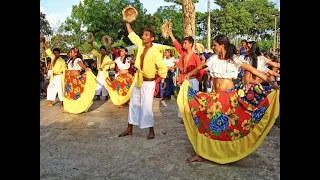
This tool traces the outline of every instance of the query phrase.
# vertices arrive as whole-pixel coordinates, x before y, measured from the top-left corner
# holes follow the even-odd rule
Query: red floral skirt
[[[118,95],[122,96],[126,96],[132,84],[133,80],[133,76],[131,74],[127,73],[125,74],[119,74],[115,80],[113,81],[110,80],[108,76],[106,79],[106,83],[113,89],[111,90],[117,91]]]
[[[87,74],[85,73],[81,75],[77,75],[73,76],[69,75],[71,74],[71,72],[67,70],[65,71],[64,84],[64,89],[65,89],[64,93],[64,97],[70,100],[77,100],[81,95],[83,93],[86,82],[86,78]]]
[[[200,134],[203,134],[211,139],[226,141],[230,141],[237,140],[246,136],[262,118],[264,114],[269,106],[269,102],[266,97],[271,91],[272,87],[263,87],[257,84],[248,84],[240,83],[230,90],[224,91],[215,91],[211,93],[198,92],[189,87],[188,94],[188,102],[194,122],[198,128]]]

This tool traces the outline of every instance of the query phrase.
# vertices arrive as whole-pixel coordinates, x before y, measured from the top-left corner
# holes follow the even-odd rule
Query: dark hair
[[[143,31],[146,32],[144,31],[150,32],[151,37],[154,37],[155,39],[155,33],[153,29],[151,28],[147,28]]]
[[[128,52],[128,49],[122,46],[120,46],[120,49],[124,49],[127,54]],[[126,54],[122,63],[126,63],[125,62],[128,56],[128,53],[127,55]]]
[[[106,47],[105,46],[102,46],[101,45],[100,50],[103,49],[106,51]]]
[[[172,55],[172,51],[169,49],[165,49],[166,52],[167,50],[172,58],[173,56]]]
[[[75,59],[80,58],[83,64],[84,64],[83,59],[83,57],[79,51],[79,49],[78,49],[74,47],[70,49],[70,54],[71,52],[71,51],[75,51],[77,54],[75,58],[73,59],[72,60],[72,56],[70,60],[68,60],[67,65],[70,61],[71,59],[72,61],[71,67],[72,65],[73,67],[74,61]]]
[[[258,64],[257,60],[258,61],[257,57],[261,55],[260,49],[257,43],[253,41],[251,41],[251,47],[249,51],[248,57],[252,63],[252,66],[255,68],[257,68],[257,62]]]
[[[244,40],[241,41],[241,43],[246,42],[244,43],[248,44],[248,41],[244,39]]]
[[[189,36],[186,37],[182,40],[187,40],[188,42],[192,44],[192,47],[194,45],[194,41],[193,37]]]
[[[58,48],[54,48],[53,51],[54,53],[55,51],[60,53],[60,49]]]
[[[269,52],[264,55],[265,56],[269,56],[273,62],[278,62],[278,57],[274,55],[272,54],[274,53]]]
[[[231,44],[230,41],[226,35],[220,34],[218,35],[214,38],[214,42],[215,41],[220,45],[222,45],[223,44],[226,50],[226,52],[225,59],[227,60],[232,59],[235,54],[237,54],[237,50],[235,45]]]

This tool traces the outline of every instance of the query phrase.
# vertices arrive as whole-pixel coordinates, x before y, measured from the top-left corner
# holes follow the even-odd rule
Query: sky
[[[72,10],[72,6],[75,5],[79,4],[79,2],[84,0],[40,0],[40,11],[46,14],[46,17],[52,27],[56,27],[61,23],[63,23],[67,17],[71,15]],[[160,6],[173,5],[173,3],[169,3],[165,2],[162,0],[140,0],[140,1],[147,10],[147,13],[154,14]],[[205,12],[207,11],[207,0],[199,0],[199,3],[196,3],[196,11]],[[210,0],[210,9],[215,9],[219,7],[214,3],[214,0]],[[280,0],[268,0],[276,3],[276,8],[280,8]]]

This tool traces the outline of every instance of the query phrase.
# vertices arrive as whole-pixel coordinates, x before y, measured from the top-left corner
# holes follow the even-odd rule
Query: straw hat
[[[102,44],[105,46],[107,46],[111,44],[112,40],[110,36],[106,35],[104,35],[101,40]]]
[[[196,43],[196,45],[195,49],[199,52],[204,52],[204,48],[205,49],[203,45],[199,43]]]
[[[94,38],[93,33],[89,32],[88,35],[87,39],[88,43],[92,43],[94,40]]]
[[[133,7],[130,5],[126,7],[122,10],[123,19],[124,21],[130,23],[134,21],[138,15],[138,11]]]
[[[161,26],[162,36],[166,39],[170,38],[169,37],[169,33],[172,31],[172,24],[171,20],[165,20],[164,24]]]

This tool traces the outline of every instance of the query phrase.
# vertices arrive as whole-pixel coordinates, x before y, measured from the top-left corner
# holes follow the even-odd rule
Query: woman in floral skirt
[[[230,43],[229,39],[224,35],[219,35],[214,38],[213,45],[216,54],[209,58],[207,62],[197,67],[186,75],[186,81],[182,84],[177,101],[189,139],[196,153],[195,157],[185,160],[189,162],[201,161],[205,159],[221,164],[229,163],[240,160],[255,150],[261,143],[273,125],[279,113],[279,93],[277,84],[274,82],[270,82],[266,75],[241,60],[236,54],[236,47]],[[212,93],[199,92],[192,89],[187,77],[197,73],[199,70],[208,67],[211,75],[214,79]],[[265,81],[268,81],[274,86],[266,87],[253,83],[240,83],[234,86],[233,79],[237,78],[239,71],[240,66]]]
[[[120,47],[120,56],[116,59],[113,61],[106,63],[102,65],[102,69],[105,65],[110,65],[116,63],[119,70],[119,74],[114,81],[112,81],[106,76],[106,86],[110,96],[111,101],[118,107],[123,107],[123,105],[127,103],[130,99],[131,94],[133,85],[131,86],[134,81],[134,80],[133,76],[129,73],[128,69],[130,68],[130,61],[127,57],[128,50],[127,49],[122,47],[121,49]]]
[[[273,77],[269,77],[273,80],[275,80],[274,77],[278,77],[281,75],[276,72],[272,71],[272,67],[270,70],[268,67],[268,65],[276,68],[280,68],[280,63],[274,62],[267,58],[261,54],[260,49],[257,43],[253,41],[251,43],[250,41],[251,47],[248,51],[248,53],[244,60],[247,63],[265,74],[265,75],[270,76],[275,76]],[[261,79],[257,77],[250,72],[249,71],[245,71],[243,77],[243,81],[248,82],[253,82],[262,83]]]
[[[71,48],[70,53],[71,59],[67,61],[67,65],[68,69],[64,73],[62,77],[64,97],[63,98],[64,109],[63,112],[68,112],[74,114],[78,114],[87,111],[91,105],[92,105],[96,87],[96,78],[89,68],[83,63],[82,56],[77,48]],[[86,73],[80,74],[81,70],[86,70]]]

